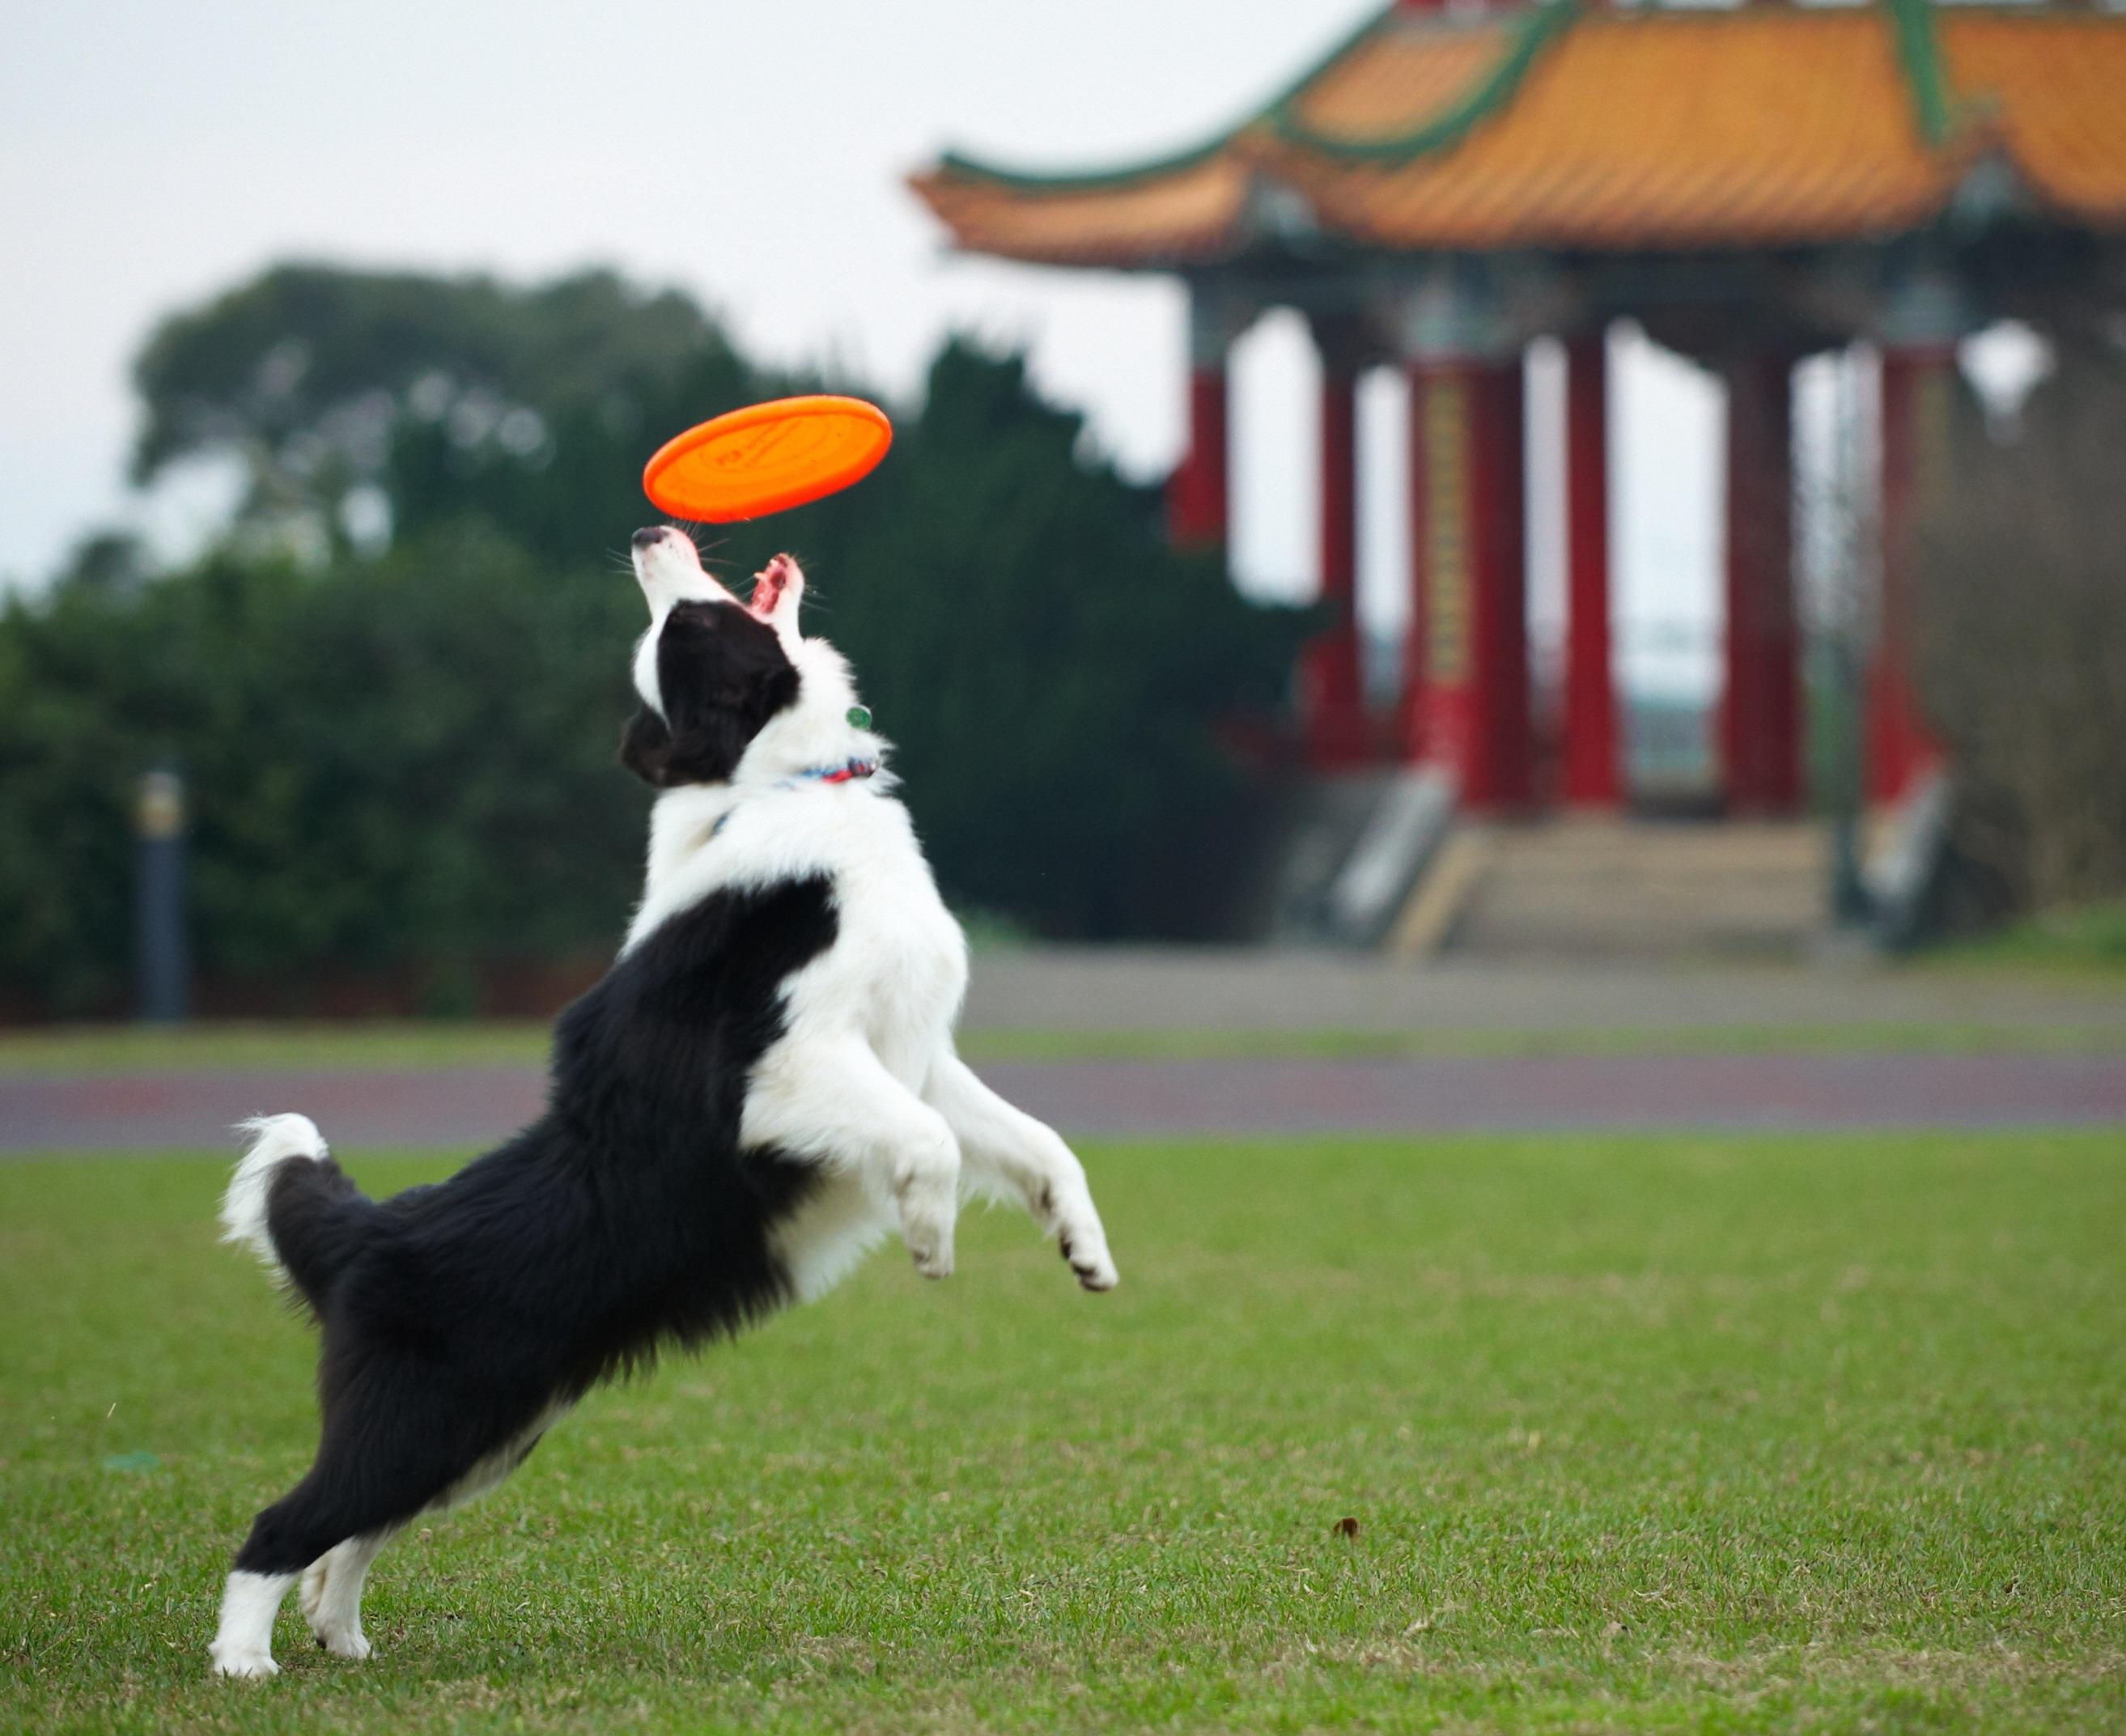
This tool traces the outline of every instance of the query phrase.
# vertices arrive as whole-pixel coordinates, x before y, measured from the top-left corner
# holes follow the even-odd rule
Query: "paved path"
[[[1840,1128],[2126,1123],[2126,1056],[2115,1054],[1864,1055],[1724,1057],[1478,1057],[1356,1060],[1285,1059],[992,1062],[980,1071],[1012,1100],[1068,1131],[1088,1135],[1576,1128]],[[496,1139],[539,1113],[544,1080],[536,1070],[496,1067],[441,1070],[151,1073],[85,1077],[0,1078],[0,1152],[230,1147],[229,1124],[250,1114],[300,1109],[347,1152],[379,1147],[470,1145]]]
[[[1415,968],[1375,957],[1316,950],[1115,948],[1031,948],[977,956],[963,1025],[966,1029],[1354,1030],[1396,1032],[1546,1032],[1606,1029],[1840,1029],[1957,1025],[2016,1029],[2070,1027],[2126,1032],[2126,983],[2039,982],[1982,972],[1889,967],[1860,960],[1808,965],[1467,963],[1445,960]]]

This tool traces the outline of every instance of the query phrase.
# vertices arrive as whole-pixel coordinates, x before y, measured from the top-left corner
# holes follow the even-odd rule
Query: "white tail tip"
[[[280,1163],[294,1159],[319,1161],[328,1156],[328,1147],[314,1123],[299,1113],[254,1118],[239,1124],[238,1131],[250,1136],[252,1142],[238,1163],[224,1196],[220,1215],[224,1241],[248,1247],[263,1262],[277,1271],[281,1268],[267,1225],[267,1208],[273,1171]]]

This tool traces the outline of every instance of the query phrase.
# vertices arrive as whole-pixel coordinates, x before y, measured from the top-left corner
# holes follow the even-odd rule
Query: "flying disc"
[[[891,444],[892,426],[880,409],[863,400],[839,395],[808,395],[755,404],[704,422],[669,441],[650,458],[644,473],[645,492],[657,508],[678,518],[722,522],[750,519],[815,500],[856,483],[877,466]]]

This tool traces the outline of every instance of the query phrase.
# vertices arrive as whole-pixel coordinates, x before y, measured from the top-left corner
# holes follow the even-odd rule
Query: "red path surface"
[[[1384,1059],[994,1062],[980,1069],[1005,1095],[1070,1133],[1088,1135],[1611,1128],[1844,1128],[2126,1124],[2126,1054],[1907,1054]],[[0,1077],[0,1152],[234,1147],[229,1125],[248,1114],[296,1109],[313,1116],[331,1141],[351,1154],[371,1147],[468,1146],[496,1139],[538,1114],[543,1076],[526,1067],[147,1073],[68,1077]]]

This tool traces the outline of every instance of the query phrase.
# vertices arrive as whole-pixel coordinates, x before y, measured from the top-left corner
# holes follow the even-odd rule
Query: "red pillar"
[[[1169,537],[1177,547],[1196,549],[1221,546],[1228,541],[1229,509],[1228,466],[1228,386],[1222,360],[1192,366],[1188,382],[1188,445],[1181,463],[1169,477],[1167,495]]]
[[[1525,803],[1532,792],[1532,743],[1528,710],[1524,569],[1524,436],[1523,367],[1517,357],[1498,364],[1440,363],[1413,369],[1413,445],[1421,448],[1420,607],[1424,663],[1421,727],[1426,759],[1457,775],[1463,806],[1480,811]]]
[[[1728,807],[1732,811],[1785,813],[1798,808],[1802,792],[1798,625],[1792,570],[1793,485],[1790,357],[1776,353],[1747,357],[1728,366],[1726,559],[1726,688],[1721,733]]]
[[[1615,807],[1623,794],[1610,628],[1607,424],[1606,334],[1600,329],[1574,337],[1566,343],[1567,636],[1565,678],[1563,784],[1566,802],[1582,807]]]
[[[1884,348],[1881,361],[1882,523],[1882,584],[1876,652],[1869,684],[1869,790],[1875,802],[1895,802],[1906,794],[1915,778],[1935,760],[1939,750],[1925,722],[1916,690],[1911,567],[1917,512],[1926,485],[1941,475],[1954,408],[1954,350],[1951,344]]]
[[[1320,434],[1320,598],[1331,613],[1328,627],[1305,649],[1302,670],[1309,758],[1318,769],[1335,769],[1362,763],[1369,757],[1370,746],[1363,709],[1356,603],[1357,532],[1356,452],[1356,362],[1348,345],[1323,343]]]

